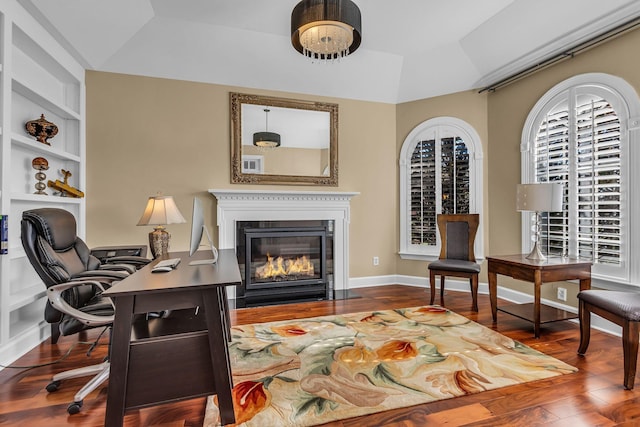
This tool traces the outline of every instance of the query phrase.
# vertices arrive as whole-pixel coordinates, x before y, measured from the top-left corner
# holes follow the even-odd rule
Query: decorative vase
[[[47,140],[55,136],[58,132],[58,128],[55,124],[50,122],[46,120],[43,113],[39,119],[28,121],[25,125],[26,130],[28,134],[36,138],[40,142],[47,145],[51,145]]]

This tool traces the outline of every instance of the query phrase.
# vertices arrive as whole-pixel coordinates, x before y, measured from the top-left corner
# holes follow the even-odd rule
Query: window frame
[[[400,245],[399,254],[402,259],[421,260],[431,261],[439,258],[441,243],[439,234],[436,229],[436,245],[432,246],[411,244],[410,214],[411,210],[410,204],[412,199],[409,197],[411,181],[411,158],[416,146],[423,136],[437,128],[452,128],[456,130],[456,135],[462,138],[466,146],[469,156],[469,213],[483,213],[483,156],[482,143],[479,135],[471,125],[459,118],[443,116],[426,120],[412,129],[405,139],[402,146],[399,159],[400,201]],[[484,259],[483,229],[482,220],[476,236],[474,248],[476,259],[480,261]]]
[[[640,99],[632,86],[621,78],[603,73],[587,73],[572,77],[556,85],[541,97],[530,111],[522,131],[521,140],[521,183],[534,183],[535,177],[533,150],[535,146],[536,134],[546,114],[562,100],[566,100],[571,104],[576,95],[588,93],[600,96],[613,106],[620,122],[621,190],[623,195],[621,202],[622,237],[623,237],[620,268],[596,264],[592,267],[592,278],[597,282],[605,285],[615,283],[625,285],[640,286],[640,263],[629,262],[640,254],[640,229],[630,221],[640,213],[640,191],[638,187],[630,184],[640,179],[640,168],[631,168],[630,164],[637,164],[640,159]],[[523,253],[528,253],[530,249],[532,219],[528,212],[523,212],[521,226],[521,245]],[[575,143],[575,129],[570,129],[570,143]],[[577,183],[573,182],[568,185],[575,187]]]

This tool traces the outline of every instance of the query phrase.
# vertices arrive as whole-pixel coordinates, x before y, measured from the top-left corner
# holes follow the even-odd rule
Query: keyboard
[[[181,258],[173,258],[169,259],[163,260],[157,263],[153,268],[171,267],[172,269],[176,267],[181,262]]]

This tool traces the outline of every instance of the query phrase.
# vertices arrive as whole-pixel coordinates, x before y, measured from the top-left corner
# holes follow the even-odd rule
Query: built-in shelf
[[[81,158],[78,156],[47,145],[31,139],[25,136],[13,133],[12,137],[12,141],[14,145],[22,147],[31,151],[39,152],[41,155],[53,156],[62,160],[67,160],[77,162],[81,162]]]
[[[33,101],[41,106],[57,115],[67,119],[81,120],[81,115],[64,105],[60,105],[54,101],[34,91],[25,83],[21,81],[15,76],[12,80],[12,90]]]
[[[20,193],[13,193],[11,197],[14,200],[30,202],[34,202],[46,204],[78,204],[82,203],[83,199],[82,198],[66,197],[47,195],[26,194]]]
[[[80,188],[86,186],[85,160],[83,155],[85,147],[84,123],[85,117],[85,69],[35,21],[17,0],[0,3],[0,18],[3,30],[0,39],[0,51],[4,60],[0,66],[0,70],[5,78],[0,79],[0,135],[0,155],[4,159],[0,174],[0,193],[2,197],[2,214],[9,214],[9,254],[0,257],[0,356],[0,364],[7,365],[48,336],[50,329],[43,316],[46,303],[46,288],[29,262],[21,244],[20,231],[20,219],[24,210],[45,207],[61,207],[73,213],[76,219],[80,237],[84,237],[86,205],[83,199],[53,195],[53,189],[47,188],[48,195],[34,195],[35,171],[32,167],[33,157],[45,157],[49,163],[48,180],[54,180],[61,168],[73,172],[73,183]],[[51,146],[39,142],[26,133],[25,122],[38,118],[42,113],[60,128]]]
[[[15,294],[11,294],[11,300],[9,308],[11,311],[19,309],[25,306],[42,298],[46,296],[46,291],[44,286],[41,282],[39,284],[28,287]]]

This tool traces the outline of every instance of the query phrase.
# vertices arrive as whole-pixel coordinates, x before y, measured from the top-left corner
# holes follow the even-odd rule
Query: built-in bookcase
[[[14,0],[0,3],[0,94],[2,101],[0,115],[0,214],[8,216],[8,253],[0,256],[0,364],[8,364],[48,336],[50,330],[43,318],[43,311],[46,300],[44,285],[31,266],[21,245],[20,230],[21,213],[25,210],[41,207],[58,207],[72,212],[77,219],[79,236],[84,237],[85,227],[85,199],[56,196],[52,188],[46,188],[47,195],[34,195],[36,180],[32,160],[38,156],[48,160],[47,181],[64,180],[60,170],[70,171],[69,184],[83,191],[86,187],[85,160],[85,97],[84,68]],[[39,142],[25,131],[25,122],[40,118],[41,113],[59,128],[57,135],[49,140],[50,146]]]

